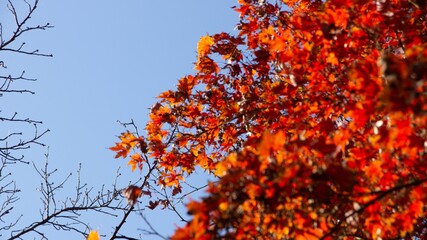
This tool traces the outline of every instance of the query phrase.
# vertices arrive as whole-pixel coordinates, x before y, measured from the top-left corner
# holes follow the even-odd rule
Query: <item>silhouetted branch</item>
[[[42,167],[38,167],[37,163],[33,162],[33,166],[40,179],[39,191],[42,205],[39,211],[40,219],[25,226],[21,225],[22,215],[18,215],[15,205],[18,200],[20,191],[17,187],[16,179],[13,179],[11,170],[6,168],[11,164],[29,164],[24,158],[22,150],[28,149],[35,145],[45,146],[40,140],[49,130],[38,131],[43,122],[20,116],[17,112],[9,113],[0,108],[0,119],[1,129],[11,129],[7,132],[2,132],[0,138],[0,194],[2,198],[0,204],[0,239],[31,239],[35,238],[48,239],[48,234],[44,231],[44,227],[50,227],[59,231],[74,232],[80,234],[85,237],[90,227],[81,217],[83,213],[89,212],[101,214],[105,216],[117,217],[116,211],[128,211],[128,207],[123,200],[118,198],[120,191],[116,188],[117,180],[120,175],[118,171],[112,188],[108,189],[104,186],[97,192],[86,184],[81,183],[80,167],[77,173],[77,180],[74,194],[59,200],[59,193],[66,188],[65,184],[71,181],[73,175],[69,173],[59,180],[57,176],[59,171],[56,169],[50,170],[48,161],[49,157],[46,153],[46,161]],[[28,50],[25,42],[19,42],[22,36],[29,32],[53,28],[49,23],[33,25],[30,20],[38,6],[39,0],[34,0],[30,3],[25,0],[18,1],[8,0],[6,4],[12,18],[11,25],[6,28],[0,22],[0,51],[27,55],[52,57],[52,54],[41,53],[39,49]],[[7,94],[25,93],[34,94],[30,89],[16,89],[13,84],[17,82],[37,80],[25,76],[25,70],[18,75],[5,73],[8,64],[5,59],[0,59],[0,98]],[[34,133],[30,135],[26,134],[27,123],[34,127]],[[11,29],[11,32],[5,32],[4,29]]]
[[[5,142],[5,146],[0,146],[0,158],[6,160],[6,163],[11,163],[20,162],[28,164],[29,163],[23,160],[24,156],[22,155],[18,157],[11,154],[12,151],[24,150],[29,148],[33,145],[46,146],[38,140],[45,135],[50,130],[46,130],[40,133],[38,131],[37,123],[33,124],[34,128],[34,134],[31,138],[27,140],[21,139],[15,139],[14,136],[23,136],[22,132],[11,133],[0,139],[0,142]],[[14,118],[8,120],[11,121],[20,121],[28,123],[32,123],[32,120],[17,120]]]
[[[139,229],[146,235],[154,235],[162,239],[166,240],[169,238],[167,238],[161,234],[156,230],[155,229],[150,222],[142,212],[141,210],[139,213],[140,216],[148,227],[149,227],[150,230],[143,229]]]
[[[28,21],[34,13],[38,5],[39,0],[35,0],[32,5],[24,0],[24,1],[28,7],[28,11],[26,15],[21,19],[17,10],[14,4],[11,0],[8,0],[7,7],[12,14],[14,19],[15,29],[12,34],[8,39],[4,39],[3,32],[3,28],[1,24],[0,39],[0,51],[9,51],[19,53],[39,56],[43,56],[52,57],[52,54],[45,54],[39,53],[39,50],[27,51],[22,49],[26,42],[21,43],[19,47],[7,47],[13,43],[15,43],[18,38],[25,33],[35,30],[45,30],[54,27],[47,23],[43,25],[31,26],[26,26]]]
[[[40,121],[32,120],[29,118],[20,118],[16,112],[12,114],[1,111],[0,121],[3,125],[3,129],[11,128],[9,132],[4,136],[0,136],[0,158],[7,160],[7,163],[22,162],[29,164],[23,160],[23,155],[18,156],[14,153],[29,148],[33,145],[45,146],[38,140],[50,130],[46,130],[41,132],[38,131],[38,125],[43,123]],[[11,26],[7,29],[11,29],[11,33],[5,33],[2,22],[0,25],[0,51],[7,51],[22,54],[26,54],[38,56],[53,56],[49,54],[40,53],[38,49],[34,50],[25,50],[25,42],[16,43],[24,33],[36,30],[45,30],[52,27],[49,23],[38,25],[30,25],[30,20],[38,6],[39,0],[35,0],[31,3],[24,0],[21,1],[23,2],[8,0],[6,4],[7,8],[11,14],[12,21]],[[0,71],[0,97],[7,93],[27,93],[34,94],[33,91],[26,89],[16,89],[11,85],[18,81],[35,81],[35,79],[24,77],[25,71],[22,71],[20,75],[16,76],[12,74],[4,74]],[[28,124],[33,124],[35,128],[33,137],[29,137],[21,130],[15,131],[17,125],[9,125],[12,123],[19,123]],[[0,70],[7,69],[7,64],[4,59],[0,59]],[[24,124],[22,127],[26,127]],[[8,15],[3,16],[7,17]]]
[[[103,186],[98,193],[92,194],[93,188],[87,188],[87,184],[81,184],[80,169],[77,172],[76,192],[74,197],[67,197],[64,201],[59,201],[55,198],[59,192],[69,180],[72,174],[68,174],[63,180],[56,184],[51,180],[53,176],[59,170],[50,170],[48,162],[48,154],[46,154],[46,161],[43,167],[39,168],[33,163],[35,169],[41,178],[41,182],[39,191],[41,192],[41,199],[43,207],[40,211],[41,220],[32,223],[25,228],[11,230],[9,240],[16,239],[20,239],[30,233],[34,233],[40,235],[43,239],[47,237],[38,228],[49,226],[62,231],[72,231],[86,236],[87,229],[90,229],[89,225],[80,219],[81,213],[91,211],[110,216],[117,217],[114,212],[118,210],[127,210],[126,206],[122,200],[117,199],[119,191],[114,183],[112,190],[105,190]],[[6,228],[2,229],[9,230],[17,224]],[[116,180],[120,176],[116,175]]]

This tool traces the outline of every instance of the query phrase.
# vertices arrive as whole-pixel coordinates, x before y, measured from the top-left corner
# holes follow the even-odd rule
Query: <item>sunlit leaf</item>
[[[87,240],[100,240],[100,239],[98,231],[92,230],[91,230],[88,235]]]

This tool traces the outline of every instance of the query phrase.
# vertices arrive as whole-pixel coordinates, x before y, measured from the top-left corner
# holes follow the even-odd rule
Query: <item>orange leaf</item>
[[[131,167],[131,171],[133,172],[136,168],[137,167],[141,170],[142,170],[143,164],[146,161],[141,157],[142,156],[138,153],[132,155],[128,163]]]
[[[214,43],[213,38],[212,38],[208,35],[201,37],[198,43],[197,50],[197,52],[200,59],[202,57],[209,53],[210,49],[210,48]]]
[[[91,230],[89,233],[89,234],[87,238],[87,240],[100,240],[99,234],[98,231]]]
[[[336,56],[335,57],[335,53],[332,52],[328,54],[327,59],[326,58],[327,63],[329,63],[334,66],[338,65],[338,60]]]

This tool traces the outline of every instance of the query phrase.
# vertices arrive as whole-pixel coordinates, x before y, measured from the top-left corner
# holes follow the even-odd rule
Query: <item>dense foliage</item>
[[[199,167],[216,176],[218,181],[209,185],[207,198],[189,203],[188,208],[193,217],[187,225],[177,230],[172,239],[249,239],[338,239],[388,239],[422,234],[427,199],[427,107],[426,103],[427,85],[427,13],[426,2],[421,0],[303,0],[299,1],[239,0],[236,9],[241,18],[235,34],[223,33],[201,37],[198,47],[197,73],[180,79],[176,90],[164,92],[152,109],[145,137],[126,132],[112,149],[117,152],[117,157],[128,158],[133,170],[149,164],[150,174],[156,172],[157,185],[173,188],[173,194],[180,194],[183,181]]]

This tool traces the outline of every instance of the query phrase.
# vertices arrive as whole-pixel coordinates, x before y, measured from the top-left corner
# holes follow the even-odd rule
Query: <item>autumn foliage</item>
[[[241,16],[236,32],[205,36],[200,39],[195,74],[180,79],[176,90],[166,91],[159,96],[159,101],[152,107],[145,138],[124,132],[114,149],[118,156],[126,158],[132,153],[129,162],[133,169],[143,168],[148,159],[153,159],[159,185],[172,188],[179,194],[182,182],[198,168],[216,176],[219,180],[209,185],[208,196],[199,201],[193,201],[187,206],[192,219],[187,225],[177,230],[172,239],[392,239],[422,234],[427,200],[427,17],[427,2],[420,0],[355,0],[299,1],[239,0],[235,10]]]

